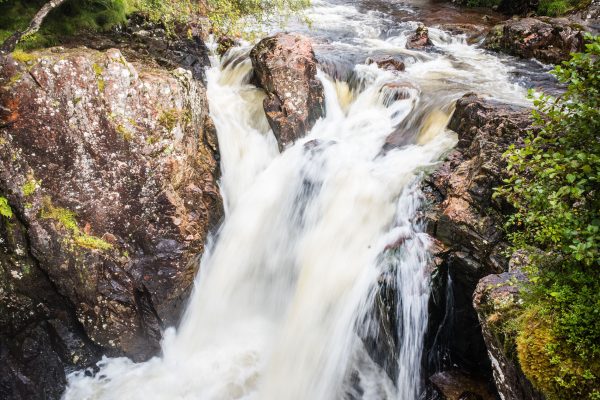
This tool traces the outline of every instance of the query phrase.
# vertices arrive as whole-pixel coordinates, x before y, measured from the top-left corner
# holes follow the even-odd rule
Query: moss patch
[[[96,76],[98,84],[98,88],[100,92],[103,92],[105,88],[105,83],[104,79],[102,75],[103,71],[103,68],[98,64],[93,62],[92,67],[92,68]]]
[[[124,126],[119,124],[116,128],[117,133],[119,133],[122,138],[127,141],[131,141],[133,138],[133,133]]]
[[[21,188],[22,194],[27,197],[27,196],[31,196],[37,189],[39,187],[40,181],[35,180],[33,177],[30,177]]]
[[[73,240],[78,246],[94,250],[107,250],[113,247],[111,244],[95,236],[87,234],[79,228],[76,218],[76,214],[68,209],[54,206],[49,198],[45,198],[40,217],[43,219],[51,219],[55,221],[64,229],[70,232]]]
[[[32,62],[32,61],[36,60],[36,56],[32,54],[19,49],[17,49],[11,53],[12,58],[16,61],[18,61],[24,63]]]
[[[0,215],[4,217],[9,219],[12,218],[13,214],[12,210],[9,204],[8,205],[8,200],[4,197],[0,196]]]

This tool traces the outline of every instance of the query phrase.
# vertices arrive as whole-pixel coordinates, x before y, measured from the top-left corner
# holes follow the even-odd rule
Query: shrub
[[[525,319],[518,355],[525,372],[549,398],[567,398],[571,399],[600,398],[600,391],[588,389],[600,387],[600,298],[600,141],[600,70],[597,65],[600,54],[600,37],[587,36],[586,53],[573,55],[571,60],[555,68],[554,73],[560,81],[568,85],[565,93],[558,98],[542,95],[535,100],[534,123],[538,129],[529,133],[523,147],[511,146],[505,155],[508,162],[508,178],[496,194],[505,197],[515,210],[508,220],[509,237],[515,249],[538,248],[529,265],[530,283],[527,288],[525,299],[527,308],[536,312]],[[532,366],[533,354],[539,358],[537,362],[547,366],[544,381]],[[536,315],[544,321],[535,326],[531,316]]]

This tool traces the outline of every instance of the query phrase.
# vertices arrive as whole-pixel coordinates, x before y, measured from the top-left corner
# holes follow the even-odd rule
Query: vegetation
[[[505,197],[516,210],[508,219],[509,236],[515,249],[529,249],[531,255],[529,269],[530,282],[526,292],[526,309],[517,339],[518,355],[525,373],[544,393],[548,399],[600,399],[600,146],[600,69],[598,65],[600,54],[600,37],[587,36],[586,53],[573,55],[571,60],[555,68],[554,73],[560,81],[568,85],[567,92],[557,98],[543,95],[536,99],[534,117],[536,130],[529,133],[523,147],[511,146],[506,154],[509,177],[496,194]]]
[[[585,6],[589,4],[591,0],[540,0],[535,11],[540,15],[549,16],[557,16],[562,15],[568,12]],[[488,7],[501,6],[504,4],[509,3],[512,1],[500,0],[461,0],[462,3],[470,7]],[[511,2],[516,4],[517,0]]]
[[[128,15],[134,12],[142,13],[151,21],[162,24],[169,33],[173,33],[177,27],[196,20],[200,17],[207,17],[211,22],[214,30],[221,34],[236,35],[246,35],[251,33],[250,27],[260,24],[280,24],[292,15],[297,14],[310,4],[310,0],[175,0],[168,1],[156,0],[69,0],[50,12],[38,32],[27,37],[19,44],[19,49],[27,50],[60,44],[62,38],[74,35],[82,31],[98,32],[108,30],[115,26],[126,22]],[[0,0],[0,43],[17,31],[25,29],[32,18],[47,0]]]
[[[81,247],[96,250],[107,250],[112,248],[112,245],[98,237],[90,235],[80,229],[77,222],[75,213],[67,209],[54,206],[49,198],[45,198],[40,217],[43,219],[51,219],[55,221],[64,229],[70,232],[72,238],[75,244]]]
[[[12,218],[13,214],[12,210],[6,198],[2,196],[0,196],[0,216],[2,216],[8,219]]]

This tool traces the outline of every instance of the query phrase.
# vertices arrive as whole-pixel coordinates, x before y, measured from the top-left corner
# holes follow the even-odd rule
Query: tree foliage
[[[536,130],[529,133],[523,147],[511,146],[505,155],[508,162],[508,178],[496,194],[506,198],[516,211],[508,218],[509,237],[515,249],[530,248],[532,256],[529,273],[531,281],[528,287],[527,304],[544,323],[537,326],[550,326],[550,331],[543,335],[534,333],[536,325],[530,319],[522,326],[527,335],[549,338],[541,347],[545,359],[539,362],[561,367],[555,370],[544,368],[550,376],[551,386],[535,376],[529,377],[539,384],[549,399],[561,399],[600,398],[600,248],[600,69],[598,65],[600,54],[600,37],[587,36],[586,53],[574,54],[571,60],[555,68],[554,73],[560,81],[568,85],[565,93],[558,98],[541,94],[534,102],[536,109],[533,114]],[[520,360],[532,360],[528,352],[532,346],[522,345],[519,354]],[[535,350],[539,356],[540,343]]]

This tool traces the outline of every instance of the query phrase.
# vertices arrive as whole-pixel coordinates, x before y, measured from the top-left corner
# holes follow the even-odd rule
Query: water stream
[[[308,13],[314,28],[292,23],[291,29],[314,37],[316,54],[326,68],[318,74],[325,88],[326,117],[319,120],[310,133],[280,154],[262,109],[263,92],[250,84],[251,64],[247,57],[249,46],[232,49],[222,61],[225,68],[217,61],[207,74],[211,114],[218,131],[222,170],[221,189],[225,202],[226,220],[201,260],[201,267],[190,302],[180,326],[165,331],[161,355],[138,365],[126,358],[102,359],[99,371],[91,376],[82,372],[71,374],[64,400],[102,399],[153,400],[206,399],[309,400],[352,399],[383,399],[416,400],[421,392],[420,368],[424,333],[427,321],[429,240],[417,216],[422,200],[418,183],[455,144],[455,134],[445,129],[455,100],[469,90],[514,102],[524,102],[525,89],[513,78],[511,63],[466,44],[465,38],[433,28],[429,30],[436,49],[426,53],[403,48],[415,22],[400,22],[380,11],[363,12],[357,4],[317,1]],[[371,315],[380,277],[391,270],[398,289],[399,343],[398,376],[391,377],[371,359],[358,333],[374,329]],[[364,64],[367,57],[379,54],[402,55],[407,64],[406,72],[399,74]],[[407,138],[403,146],[383,150],[386,139],[399,125]],[[402,88],[403,96],[390,96],[388,83]],[[411,6],[402,5],[410,15]]]

